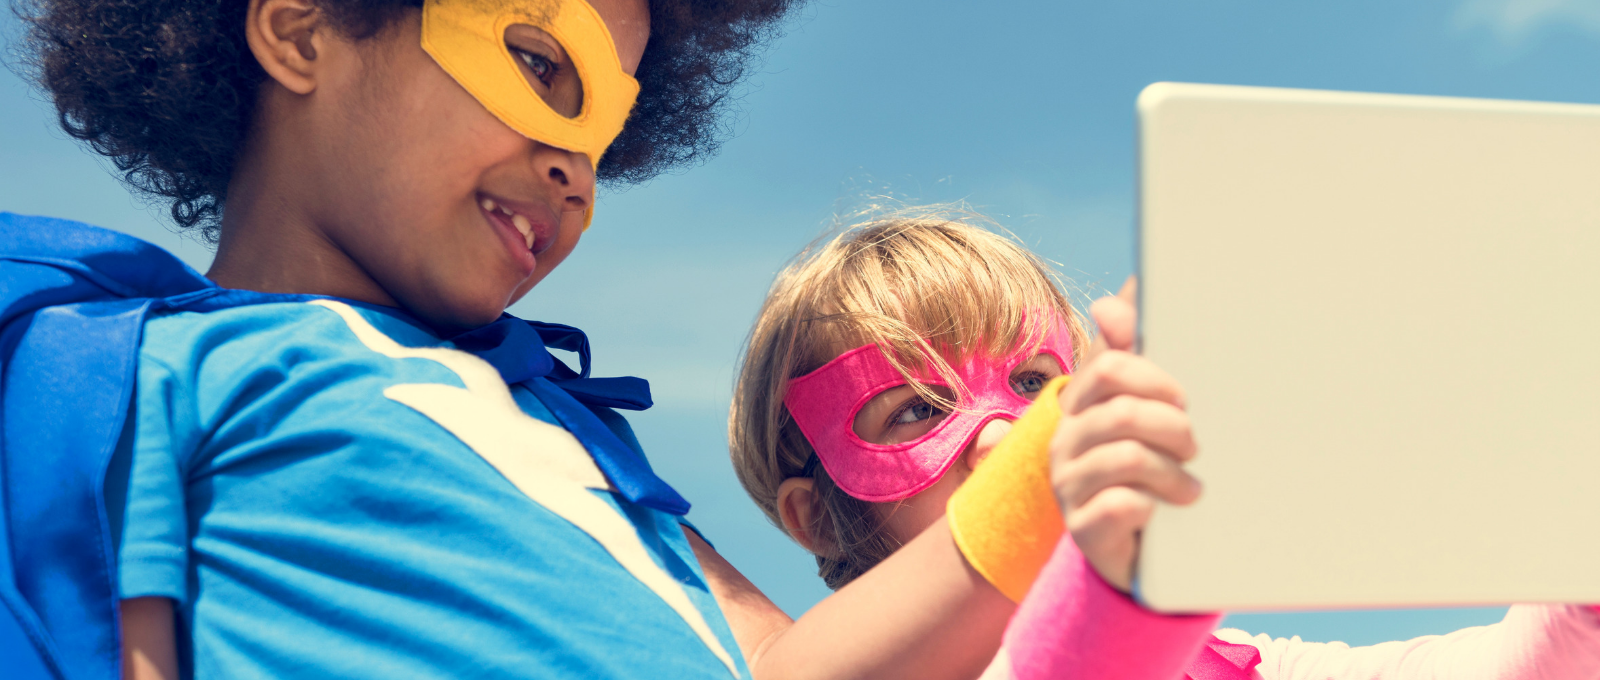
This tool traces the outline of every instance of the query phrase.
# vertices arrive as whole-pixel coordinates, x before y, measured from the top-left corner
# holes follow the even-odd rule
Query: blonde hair
[[[875,342],[888,360],[926,400],[947,409],[955,404],[911,378],[918,373],[936,372],[955,389],[957,402],[967,393],[949,364],[977,353],[997,357],[1011,354],[1026,343],[1041,343],[1049,317],[1038,310],[1054,310],[1069,326],[1075,355],[1084,345],[1084,329],[1050,267],[1010,237],[1001,235],[987,218],[955,205],[896,209],[845,229],[834,237],[804,250],[777,276],[748,339],[730,413],[729,438],[733,465],[744,488],[773,524],[783,527],[776,507],[779,485],[789,477],[814,477],[819,512],[811,533],[833,547],[816,556],[820,575],[830,588],[840,588],[900,547],[884,529],[871,504],[848,496],[832,482],[782,402],[790,380],[811,372],[847,349]]]

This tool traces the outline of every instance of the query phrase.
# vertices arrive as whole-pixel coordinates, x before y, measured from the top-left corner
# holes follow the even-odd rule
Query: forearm
[[[1323,644],[1271,638],[1261,635],[1250,638],[1235,631],[1223,631],[1220,636],[1232,642],[1252,644],[1262,651],[1263,660],[1258,669],[1266,680],[1295,680],[1315,678],[1370,678],[1388,680],[1587,680],[1600,676],[1600,613],[1588,607],[1519,605],[1511,608],[1504,620],[1497,624],[1460,630],[1444,636],[1432,636],[1354,648],[1338,643]]]
[[[778,634],[793,624],[793,620],[773,603],[752,583],[718,553],[694,530],[684,526],[683,530],[706,578],[708,587],[722,610],[748,667],[754,669],[767,646],[778,638]]]
[[[1017,680],[1047,680],[1055,678],[1098,678],[1110,680],[1168,680],[1181,677],[1211,633],[1220,615],[1171,616],[1149,612],[1106,583],[1083,558],[1070,539],[1062,539],[1008,626],[1004,637],[1011,674]]]
[[[163,597],[141,597],[122,600],[120,617],[123,649],[123,677],[127,680],[178,680],[178,667],[172,601]]]
[[[953,541],[943,519],[874,568],[828,598],[769,640],[751,672],[759,680],[871,678],[926,678],[932,680],[977,678],[998,649],[1002,631],[1015,605],[968,566]]]

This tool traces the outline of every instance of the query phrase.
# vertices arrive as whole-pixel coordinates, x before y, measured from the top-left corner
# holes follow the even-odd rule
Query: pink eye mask
[[[871,443],[860,438],[852,427],[858,411],[872,398],[891,388],[906,384],[905,378],[885,359],[875,343],[846,352],[816,370],[791,382],[783,402],[834,482],[850,496],[873,503],[900,500],[920,492],[939,480],[986,423],[1000,416],[1014,421],[1032,403],[1011,389],[1010,374],[1020,364],[1036,355],[1021,353],[1000,359],[972,357],[953,369],[971,395],[928,432],[915,440],[889,445]],[[1073,360],[1070,331],[1059,318],[1049,329],[1037,354],[1054,356],[1065,372],[1072,372]],[[920,376],[920,383],[931,385],[948,385],[936,375]]]

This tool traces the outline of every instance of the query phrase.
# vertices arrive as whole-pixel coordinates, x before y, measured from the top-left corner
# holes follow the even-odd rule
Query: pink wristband
[[[1149,612],[1104,581],[1086,561],[1069,536],[1064,536],[1011,620],[1003,639],[1015,680],[1041,680],[1049,678],[1102,678],[1110,680],[1172,680],[1180,677],[1202,651],[1221,614],[1171,616]]]

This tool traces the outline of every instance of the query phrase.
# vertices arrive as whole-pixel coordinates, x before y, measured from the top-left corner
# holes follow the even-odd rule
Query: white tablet
[[[1600,602],[1600,106],[1161,83],[1148,87],[1138,99],[1140,130],[1139,262],[1142,351],[1185,385],[1201,455],[1191,468],[1207,487],[1192,507],[1160,507],[1144,535],[1138,571],[1139,596],[1161,611],[1481,605],[1521,602]]]

